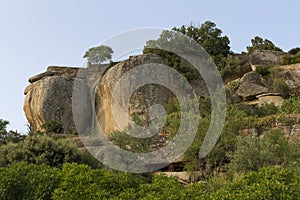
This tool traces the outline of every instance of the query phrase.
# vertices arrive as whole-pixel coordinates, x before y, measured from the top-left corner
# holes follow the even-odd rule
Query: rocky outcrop
[[[157,56],[150,54],[145,55],[134,56],[120,63],[114,63],[113,67],[107,65],[95,66],[91,66],[88,68],[79,68],[57,67],[54,66],[48,67],[47,71],[29,79],[30,84],[25,90],[24,112],[29,123],[36,130],[43,130],[43,124],[48,121],[53,120],[59,122],[63,125],[64,131],[66,133],[74,132],[76,129],[74,121],[80,122],[80,129],[83,130],[95,127],[95,121],[91,120],[92,116],[96,115],[98,121],[104,130],[105,134],[109,134],[112,130],[120,130],[120,123],[122,128],[126,127],[131,120],[132,116],[139,115],[143,123],[148,123],[150,119],[148,114],[150,106],[155,104],[159,104],[165,107],[173,95],[167,88],[156,84],[149,84],[136,89],[128,102],[123,101],[122,94],[130,92],[131,86],[135,84],[134,76],[123,85],[119,95],[122,106],[117,109],[117,115],[118,123],[116,123],[111,107],[114,101],[111,92],[118,80],[127,72],[137,66],[149,63],[163,64],[163,60]],[[74,119],[72,109],[73,87],[83,88],[83,91],[78,98],[82,99],[83,104],[76,111],[81,112],[79,120]],[[121,109],[127,107],[126,103],[128,103],[128,110]]]
[[[26,117],[30,125],[36,130],[44,131],[43,124],[51,120],[57,121],[62,124],[65,133],[69,133],[76,132],[76,128],[74,123],[72,111],[72,94],[74,85],[74,81],[77,75],[79,68],[49,66],[46,72],[40,74],[33,77],[29,79],[30,85],[25,89],[24,94],[26,95],[23,108]],[[89,91],[88,87],[83,80],[76,83],[81,83],[81,87],[86,87],[88,92]],[[89,114],[90,105],[82,105],[82,108],[86,110]],[[90,116],[86,116],[86,120],[88,120]]]
[[[81,109],[84,114],[80,127],[90,127],[89,122],[94,114],[107,135],[113,130],[122,128],[128,125],[134,115],[138,115],[144,124],[150,123],[149,110],[152,105],[158,104],[166,107],[169,100],[175,96],[171,91],[163,86],[155,84],[149,84],[142,87],[138,88],[132,93],[128,102],[124,100],[122,95],[126,93],[130,93],[130,89],[138,80],[138,75],[134,76],[123,85],[118,99],[122,106],[116,109],[119,116],[117,116],[118,122],[116,124],[111,106],[114,100],[111,93],[117,82],[129,71],[137,66],[149,63],[163,64],[161,58],[151,54],[134,56],[122,62],[103,65],[92,65],[87,68],[65,67],[52,66],[48,67],[46,72],[34,76],[29,79],[30,84],[24,91],[25,95],[24,110],[29,123],[36,130],[43,130],[42,125],[46,122],[52,120],[60,122],[63,125],[65,133],[74,132],[76,128],[74,122],[72,110],[72,94],[74,86],[74,82],[78,83],[78,87],[86,88],[84,94],[80,94],[80,98],[84,99]],[[256,104],[261,105],[267,103],[273,103],[279,107],[283,100],[280,95],[272,91],[272,84],[267,82],[261,75],[255,72],[247,72],[238,82],[235,97],[237,102],[246,101],[251,104]],[[275,67],[272,73],[272,77],[279,78],[285,81],[296,93],[300,94],[300,64],[295,64]],[[282,52],[262,51],[255,51],[250,57],[252,64],[279,64],[282,56]],[[195,93],[199,96],[208,96],[207,89],[203,80],[195,80],[191,83],[195,91],[187,91],[187,93]],[[240,55],[242,59],[245,59],[245,55]],[[272,56],[280,56],[274,60]]]
[[[283,103],[283,99],[279,93],[264,93],[266,94],[262,94],[255,97],[258,99],[258,104],[259,106],[267,104],[272,104],[272,102],[275,106],[280,107],[281,107],[282,103]]]
[[[240,84],[236,93],[243,98],[243,100],[247,101],[251,100],[256,99],[256,96],[262,94],[267,93],[271,90],[270,89],[266,82],[261,75],[255,72],[250,72],[246,74],[240,79]]]
[[[255,49],[252,54],[249,55],[249,58],[251,66],[253,71],[255,71],[256,67],[260,65],[278,66],[282,64],[283,62],[283,55],[287,54],[286,53],[278,51],[262,50],[261,50]]]
[[[278,67],[278,73],[275,74],[276,77],[279,78],[283,79],[287,84],[293,91],[295,93],[299,95],[300,95],[300,63],[296,64],[288,65],[285,65]]]
[[[27,118],[31,126],[36,130],[43,130],[43,124],[48,121],[53,120],[61,122],[65,131],[74,131],[75,127],[74,122],[69,118],[72,117],[72,98],[73,80],[69,78],[56,76],[47,77],[35,82],[31,85],[25,90],[26,95],[24,105],[24,111]]]
[[[159,104],[166,108],[168,103],[174,96],[170,90],[162,86],[155,84],[149,84],[139,88],[132,93],[133,87],[138,84],[143,78],[143,74],[136,74],[136,76],[131,76],[124,82],[122,82],[121,88],[117,91],[117,95],[113,97],[113,92],[121,77],[132,69],[138,66],[149,63],[153,66],[156,64],[162,64],[163,60],[157,56],[151,54],[135,56],[117,64],[106,72],[99,82],[96,88],[95,103],[95,108],[98,122],[106,135],[108,135],[111,131],[123,129],[129,125],[132,117],[137,114],[143,123],[149,123],[151,119],[149,117],[149,109],[151,105]],[[127,97],[131,97],[128,102],[126,98],[127,94],[131,94]],[[114,108],[117,112],[117,114],[112,112]]]

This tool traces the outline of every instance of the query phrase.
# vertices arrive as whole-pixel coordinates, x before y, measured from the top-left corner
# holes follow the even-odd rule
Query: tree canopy
[[[211,57],[220,70],[221,69],[224,68],[224,59],[226,60],[227,56],[231,53],[229,44],[230,42],[228,37],[222,35],[222,30],[216,27],[216,23],[209,21],[205,21],[199,28],[193,25],[189,26],[184,25],[179,28],[175,27],[171,31],[165,30],[161,33],[160,37],[156,40],[148,40],[144,49],[143,53],[153,53],[160,56],[165,59],[165,64],[172,67],[178,71],[186,77],[188,81],[195,80],[200,76],[194,68],[184,61],[177,55],[159,49],[159,47],[163,46],[167,43],[172,46],[171,49],[177,48],[175,49],[187,48],[187,45],[185,43],[187,39],[180,36],[183,34],[191,38],[195,41],[194,43],[190,41],[190,45],[192,46],[198,43],[204,48]],[[184,49],[184,52],[190,54],[201,53],[196,51],[192,49]]]
[[[275,46],[275,44],[271,41],[267,39],[264,39],[258,36],[257,36],[252,39],[251,40],[251,45],[247,47],[247,49],[248,53],[252,53],[255,49],[264,50],[283,51],[279,47]]]
[[[90,62],[92,64],[100,64],[111,59],[113,51],[111,47],[103,45],[98,46],[94,47],[93,47],[88,50],[83,57],[86,58],[87,58],[88,62]]]
[[[178,31],[192,38],[204,48],[212,57],[220,55],[227,56],[230,52],[230,45],[229,47],[230,42],[229,38],[226,36],[222,36],[222,30],[218,28],[217,28],[215,23],[210,21],[205,21],[199,28],[192,25],[188,27],[184,25],[179,28],[175,27],[174,26],[173,30]]]

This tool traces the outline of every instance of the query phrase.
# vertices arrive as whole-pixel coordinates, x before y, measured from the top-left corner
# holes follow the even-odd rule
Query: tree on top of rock
[[[100,64],[111,59],[113,51],[111,47],[103,45],[95,47],[93,47],[88,50],[83,57],[86,58],[87,58],[88,62],[90,62],[92,64]]]
[[[220,54],[224,55],[222,56],[227,56],[230,52],[230,47],[229,45],[230,41],[228,37],[226,36],[222,36],[222,30],[218,28],[217,28],[215,23],[210,21],[205,21],[199,28],[192,25],[188,27],[184,25],[179,28],[174,27],[173,30],[178,31],[192,38],[197,42],[212,56],[216,56]]]
[[[252,39],[251,40],[251,46],[248,46],[247,49],[248,53],[252,53],[255,49],[264,50],[283,51],[279,47],[275,46],[273,42],[267,39],[264,39],[258,36],[257,36]]]

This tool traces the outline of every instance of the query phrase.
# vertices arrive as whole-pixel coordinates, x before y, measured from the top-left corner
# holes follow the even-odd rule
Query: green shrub
[[[54,120],[51,120],[46,122],[41,126],[45,129],[46,133],[52,133],[50,132],[59,133],[63,133],[64,130],[62,125],[61,123]]]
[[[291,148],[287,141],[284,137],[282,132],[278,129],[274,129],[267,132],[261,140],[260,137],[244,137],[238,136],[237,139],[236,149],[235,152],[230,152],[227,154],[230,159],[230,163],[228,166],[231,172],[239,172],[256,171],[260,168],[264,166],[273,165],[283,165],[289,162],[295,162],[289,158],[291,152]]]
[[[283,56],[283,64],[290,65],[288,64],[293,64],[300,63],[300,52],[297,52],[295,55],[287,54]]]
[[[7,200],[13,199],[32,200],[50,200],[53,191],[58,185],[60,180],[59,173],[59,169],[50,167],[45,165],[39,165],[27,164],[22,162],[17,164],[13,165],[9,168],[0,168],[0,199]]]
[[[228,87],[230,91],[232,94],[236,92],[240,84],[240,80],[233,80],[235,81],[230,82],[227,87]]]
[[[255,70],[255,71],[263,76],[266,76],[270,74],[270,67],[272,66],[266,65],[259,65],[261,66],[257,66]]]
[[[273,88],[274,92],[280,93],[283,98],[288,98],[290,96],[291,90],[290,88],[285,81],[286,80],[284,80],[280,78],[277,78],[273,80]]]
[[[293,171],[289,169],[283,168],[265,167],[256,172],[251,172],[241,177],[236,178],[234,181],[228,182],[230,181],[225,182],[221,188],[215,192],[210,194],[210,199],[235,199],[239,200],[250,199],[256,200],[257,199],[300,199],[299,176]]]
[[[146,179],[143,176],[134,174],[127,174],[119,172],[109,172],[99,169],[92,169],[86,165],[80,165],[73,163],[74,164],[65,163],[61,171],[61,181],[58,187],[53,194],[53,199],[56,200],[83,199],[110,199],[116,197],[118,197],[121,193],[130,189],[137,189],[141,184],[146,183]]]
[[[288,51],[288,53],[294,55],[298,53],[299,51],[300,53],[300,48],[299,47],[295,47],[297,48],[294,48]]]
[[[71,141],[66,139],[61,139],[55,140],[47,136],[37,135],[35,136],[28,136],[24,141],[17,143],[9,143],[1,147],[0,148],[0,166],[7,166],[23,161],[30,163],[39,164],[46,164],[52,166],[62,166],[64,162],[74,162],[81,163],[83,160],[83,155]]]
[[[296,113],[300,113],[300,98],[299,96],[295,96],[284,100],[282,105],[280,109],[279,108],[279,113],[289,114]]]
[[[258,107],[256,107],[256,112],[258,116],[259,117],[263,117],[276,114],[278,110],[278,107],[274,105],[276,104],[272,103],[270,104],[264,104]]]
[[[5,120],[0,119],[0,146],[4,145],[10,142],[16,143],[25,139],[26,136],[24,135],[19,134],[17,131],[7,131],[7,125],[9,125],[9,122]]]

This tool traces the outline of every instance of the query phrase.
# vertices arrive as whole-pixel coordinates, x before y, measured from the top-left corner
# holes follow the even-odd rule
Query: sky
[[[26,134],[26,127],[27,121],[23,112],[24,90],[28,84],[28,78],[44,71],[49,65],[68,66],[82,66],[85,61],[82,57],[87,49],[100,44],[109,38],[122,32],[138,28],[153,27],[168,29],[177,26],[194,24],[199,25],[208,20],[213,21],[231,40],[230,46],[234,52],[245,51],[252,38],[256,35],[269,39],[286,51],[300,46],[300,37],[299,15],[300,1],[296,0],[279,1],[269,0],[252,0],[244,1],[238,0],[218,1],[212,0],[208,1],[192,0],[177,1],[161,0],[135,0],[121,1],[111,0],[107,1],[93,0],[18,0],[0,0],[0,67],[2,74],[0,81],[0,119],[4,119],[10,122],[9,130],[17,130],[22,133]]]

